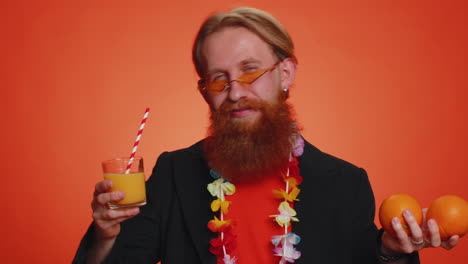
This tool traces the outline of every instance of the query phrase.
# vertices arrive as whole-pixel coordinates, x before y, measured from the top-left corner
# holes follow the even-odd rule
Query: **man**
[[[459,238],[455,236],[448,241],[441,242],[436,223],[430,220],[422,231],[409,211],[404,214],[413,235],[407,236],[398,220],[393,223],[396,237],[377,230],[373,222],[375,210],[373,194],[365,171],[350,164],[320,151],[302,139],[292,113],[292,108],[287,101],[289,88],[294,80],[297,62],[292,41],[284,28],[270,14],[251,8],[240,8],[209,17],[201,27],[193,47],[193,60],[200,78],[199,91],[211,109],[211,124],[208,138],[188,148],[161,155],[147,183],[148,204],[140,209],[110,210],[106,204],[122,199],[125,195],[120,192],[108,192],[113,182],[105,181],[97,183],[92,204],[94,221],[83,240],[74,262],[83,263],[195,263],[419,263],[417,252],[426,247],[442,246],[449,249],[457,244]]]

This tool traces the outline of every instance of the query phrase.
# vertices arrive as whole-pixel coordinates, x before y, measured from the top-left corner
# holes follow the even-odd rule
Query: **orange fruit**
[[[460,237],[468,233],[468,202],[462,198],[455,195],[445,195],[434,200],[431,204],[426,215],[426,219],[435,219],[439,227],[439,230],[442,240],[447,240],[450,236],[455,235],[459,235]]]
[[[391,224],[393,217],[398,217],[401,224],[405,232],[410,235],[410,231],[409,227],[402,214],[405,209],[409,209],[414,216],[418,224],[421,225],[423,216],[422,213],[422,209],[418,201],[413,197],[407,194],[394,194],[383,201],[380,207],[379,212],[379,219],[381,224],[385,231],[394,236],[397,236]]]

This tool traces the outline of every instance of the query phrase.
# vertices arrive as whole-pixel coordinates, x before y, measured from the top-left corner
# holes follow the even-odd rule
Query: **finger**
[[[102,193],[109,191],[113,185],[113,182],[110,180],[103,180],[105,181],[98,182],[95,186],[94,196],[96,196]]]
[[[427,229],[429,234],[429,238],[430,246],[435,247],[439,247],[441,244],[441,240],[438,226],[437,222],[433,219],[429,219],[427,222]]]
[[[443,248],[447,250],[449,250],[456,246],[458,244],[460,237],[458,235],[454,235],[449,238],[449,240],[444,241],[441,243]]]
[[[422,209],[423,219],[422,221],[423,231],[426,226],[426,217],[428,209],[429,208],[424,208]]]
[[[430,236],[427,225],[427,220],[426,216],[427,214],[428,208],[424,208],[422,209],[423,217],[422,224],[421,228],[422,228],[424,240],[427,242],[428,245],[430,242]]]
[[[108,204],[112,202],[117,202],[125,198],[125,193],[121,191],[116,191],[114,192],[102,193],[98,195],[92,200],[91,205],[93,211],[95,211],[101,208],[109,209]]]
[[[134,207],[134,208],[123,209],[119,210],[107,209],[103,209],[97,210],[93,212],[93,219],[98,220],[107,220],[105,221],[114,220],[123,217],[132,217],[138,214],[140,211],[138,207]]]
[[[100,228],[105,229],[106,229],[122,222],[129,219],[137,215],[127,215],[129,216],[124,216],[117,218],[116,218],[112,220],[105,220],[107,221],[101,220],[97,220],[96,223]]]
[[[119,234],[120,230],[120,223],[129,219],[135,216],[136,215],[129,215],[131,216],[126,216],[117,218],[113,220],[98,220],[94,221],[94,225],[96,229],[96,231],[99,235],[100,236],[104,238],[112,238]]]
[[[392,220],[392,226],[395,232],[396,236],[400,245],[401,251],[403,253],[412,253],[413,251],[413,246],[407,234],[403,228],[398,217],[394,217]]]
[[[99,205],[103,206],[107,206],[108,203],[112,202],[116,202],[121,200],[124,199],[125,195],[126,194],[122,191],[113,191],[115,192],[110,192],[102,193],[95,197],[95,199]]]
[[[419,225],[410,210],[407,209],[403,211],[403,216],[408,225],[409,229],[411,233],[411,242],[416,246],[422,247],[424,243],[423,233],[420,226]]]

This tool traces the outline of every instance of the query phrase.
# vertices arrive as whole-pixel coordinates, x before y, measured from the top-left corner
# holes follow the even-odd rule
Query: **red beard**
[[[211,112],[211,123],[208,132],[209,137],[205,140],[204,147],[204,151],[209,162],[209,166],[229,179],[249,179],[272,173],[278,172],[286,167],[293,147],[291,140],[298,129],[294,120],[292,106],[286,102],[284,97],[280,94],[278,99],[278,103],[272,104],[261,101],[250,101],[244,100],[234,104],[227,101],[223,103],[219,109]],[[260,117],[255,121],[234,120],[231,116],[231,110],[239,107],[247,107],[260,112]]]

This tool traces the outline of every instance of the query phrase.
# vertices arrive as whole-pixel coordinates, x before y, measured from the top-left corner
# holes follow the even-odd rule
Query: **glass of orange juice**
[[[144,173],[143,161],[142,157],[135,157],[132,163],[130,172],[125,174],[129,160],[128,156],[127,158],[118,158],[105,161],[102,162],[102,166],[104,174],[104,179],[113,181],[113,185],[110,191],[123,191],[125,194],[125,198],[117,202],[109,203],[109,208],[114,209],[141,206],[145,205],[146,203],[145,178]]]

